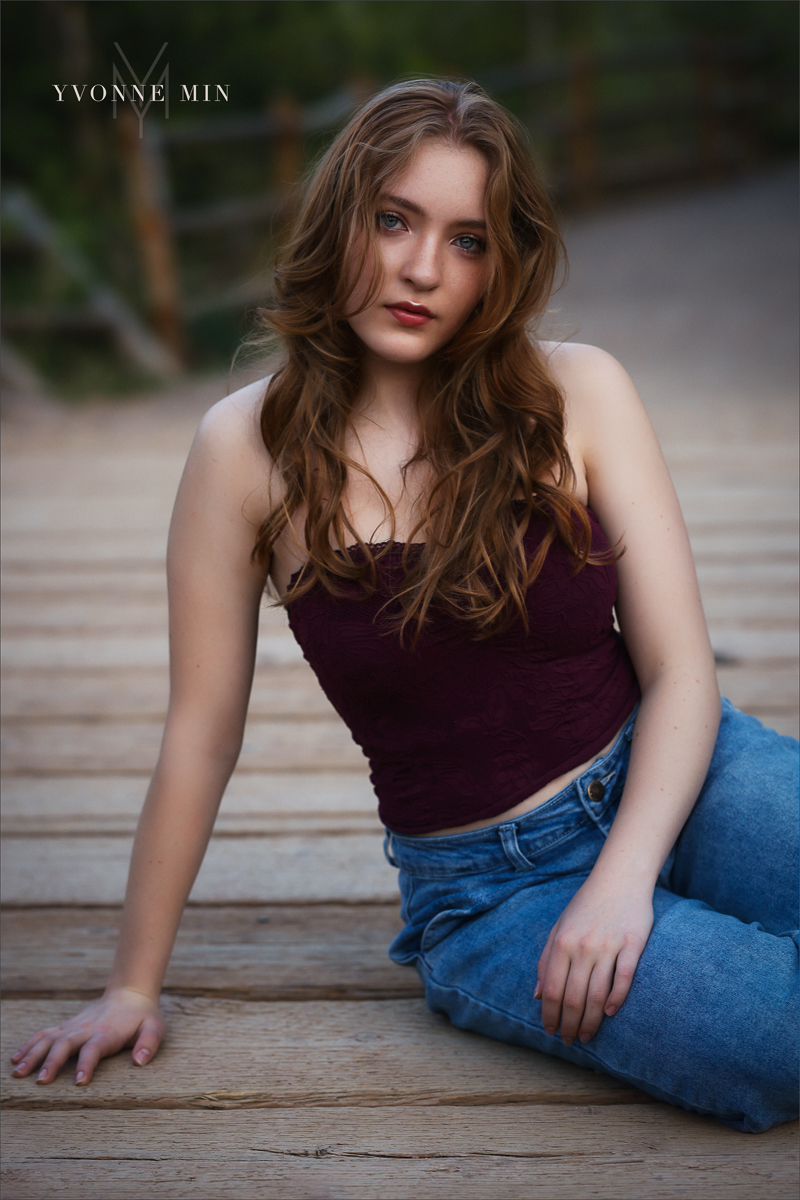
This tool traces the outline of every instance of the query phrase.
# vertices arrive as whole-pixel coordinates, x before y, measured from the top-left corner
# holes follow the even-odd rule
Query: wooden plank
[[[234,773],[223,798],[215,825],[214,836],[303,832],[379,831],[376,797],[365,771],[351,772],[300,772]],[[3,783],[2,828],[5,835],[133,834],[148,784],[141,776],[98,775],[92,776],[7,777]]]
[[[46,531],[11,532],[4,535],[1,556],[4,562],[46,564],[50,562],[77,564],[85,562],[111,564],[135,559],[148,563],[163,563],[165,559],[167,534],[165,528],[152,531],[136,530],[72,532],[68,535]]]
[[[763,519],[768,522],[773,518],[794,517],[797,512],[798,503],[797,488],[794,484],[773,486],[762,484],[754,484],[731,487],[686,485],[680,478],[676,482],[676,488],[683,513],[687,523],[697,520],[708,521],[718,518],[728,521],[739,519]]]
[[[800,719],[797,712],[794,713],[778,714],[773,713],[769,714],[762,714],[761,718],[763,723],[768,727],[783,735],[797,739],[800,737]]]
[[[695,523],[689,528],[691,546],[697,562],[731,562],[744,561],[752,563],[782,561],[797,561],[797,539],[796,526],[786,529],[776,529],[768,522],[758,531],[714,528],[702,523]]]
[[[761,712],[774,713],[786,710],[794,711],[798,704],[798,671],[796,663],[769,667],[744,663],[740,664],[718,664],[717,676],[721,692],[742,710],[760,716]]]
[[[187,1178],[195,1196],[403,1196],[528,1197],[535,1193],[578,1200],[584,1197],[692,1196],[701,1199],[792,1196],[797,1123],[776,1128],[754,1138],[731,1130],[711,1120],[661,1105],[516,1105],[238,1110],[160,1110],[156,1120],[152,1112],[90,1110],[80,1113],[7,1111],[3,1119],[6,1170],[5,1196],[107,1197],[103,1176],[124,1180],[117,1193],[184,1197]]]
[[[50,635],[42,636],[17,636],[5,639],[2,646],[2,660],[4,668],[19,669],[66,668],[75,667],[90,668],[166,666],[170,660],[166,628],[162,634],[141,634],[137,636]],[[301,662],[303,658],[301,649],[289,632],[259,637],[257,649],[257,665]]]
[[[237,1164],[177,1159],[146,1164],[111,1155],[104,1163],[65,1163],[52,1168],[43,1180],[40,1167],[8,1161],[3,1174],[5,1198],[39,1200],[73,1197],[130,1200],[131,1195],[145,1195],[171,1200],[185,1200],[188,1184],[197,1200],[239,1200],[244,1195],[255,1200],[290,1200],[334,1196],[368,1200],[384,1195],[403,1200],[424,1196],[434,1200],[528,1200],[535,1194],[562,1200],[636,1200],[643,1196],[657,1200],[686,1196],[696,1200],[779,1200],[796,1197],[797,1181],[795,1159],[780,1155],[751,1162],[740,1156],[645,1155],[633,1159],[605,1154],[580,1160],[512,1159],[502,1156],[418,1159],[403,1155],[363,1159],[359,1156],[324,1156],[323,1163],[293,1152],[267,1151],[262,1162]]]
[[[252,1000],[286,1000],[387,998],[424,995],[416,970],[399,966],[389,959],[386,948],[402,928],[397,905],[324,905],[194,908],[185,911],[165,980],[165,989],[175,994],[231,997]],[[30,910],[5,910],[2,914],[2,988],[4,997],[89,997],[102,993],[111,967],[121,915],[120,909],[51,908]]]
[[[776,586],[785,586],[796,585],[800,579],[800,565],[797,561],[755,562],[744,560],[727,563],[703,563],[697,568],[698,578],[703,587],[723,586],[741,591]]]
[[[317,903],[322,902],[379,903],[397,900],[397,873],[384,859],[378,834],[343,834],[338,836],[232,837],[212,839],[190,897],[190,903],[205,904]],[[2,903],[13,906],[84,905],[119,905],[123,900],[131,847],[130,837],[4,838],[2,846]]]
[[[19,1163],[80,1158],[86,1161],[105,1159],[109,1147],[125,1148],[125,1156],[137,1161],[171,1156],[176,1149],[183,1158],[237,1161],[272,1152],[318,1158],[340,1155],[421,1158],[502,1156],[529,1160],[547,1158],[669,1154],[678,1149],[685,1156],[738,1155],[753,1162],[797,1151],[798,1122],[783,1124],[756,1136],[740,1133],[714,1120],[661,1103],[604,1106],[560,1104],[476,1106],[342,1107],[328,1109],[161,1110],[156,1122],[148,1111],[88,1109],[77,1122],[71,1113],[9,1110],[4,1118],[5,1156]],[[562,1163],[566,1174],[578,1163]]]
[[[78,569],[73,564],[16,564],[4,566],[2,580],[3,595],[8,597],[29,596],[36,598],[80,595],[86,597],[98,593],[110,598],[122,595],[134,595],[157,598],[166,596],[166,573],[164,564],[123,563],[113,565],[87,564]]]
[[[100,630],[165,631],[168,623],[168,609],[166,595],[148,596],[109,594],[94,591],[81,595],[47,595],[40,597],[28,594],[16,595],[3,601],[3,632],[6,636],[22,631]],[[285,609],[272,606],[265,601],[259,613],[259,630],[266,634],[286,633],[291,636]]]
[[[160,1053],[146,1069],[136,1068],[126,1052],[101,1063],[91,1087],[77,1090],[67,1071],[46,1087],[37,1086],[34,1078],[17,1079],[5,1074],[1,1084],[3,1104],[10,1108],[225,1108],[377,1105],[500,1104],[523,1103],[603,1104],[647,1102],[644,1094],[611,1078],[542,1054],[458,1030],[443,1016],[430,1013],[422,1000],[271,1002],[165,996],[162,1002],[170,1030]],[[81,1002],[58,1000],[7,1000],[2,1003],[3,1062],[31,1031],[51,1025],[80,1010]]]
[[[136,668],[11,670],[4,672],[0,687],[4,719],[19,718],[89,717],[97,719],[118,719],[122,717],[147,717],[164,720],[169,690],[168,672],[164,667]],[[250,718],[292,714],[301,717],[320,715],[333,716],[333,711],[311,668],[305,661],[294,663],[262,666],[255,673],[249,708]]]
[[[60,430],[60,444],[56,450],[35,443],[39,435],[32,435],[33,448],[16,448],[13,454],[4,455],[3,486],[5,495],[21,497],[24,501],[43,505],[41,525],[48,527],[59,502],[86,496],[92,500],[99,496],[113,504],[116,495],[129,499],[153,492],[166,498],[169,493],[174,497],[185,462],[193,432],[203,413],[202,404],[195,413],[177,412],[174,402],[170,411],[130,406],[126,412],[111,412],[107,406],[95,406],[94,411],[70,412],[70,430]],[[104,420],[124,427],[123,432],[132,442],[128,450],[108,440],[100,454],[92,446],[97,428]],[[183,440],[188,439],[185,449],[161,447],[156,440],[182,415],[186,427]],[[111,429],[100,429],[100,439],[107,439]],[[217,390],[224,395],[224,384],[221,379]],[[130,438],[135,430],[139,438]],[[208,406],[214,402],[209,396]]]
[[[727,590],[705,584],[700,587],[706,619],[710,623],[730,622],[747,626],[784,626],[790,628],[796,626],[800,612],[798,606],[798,597],[796,589],[764,585],[764,590],[755,591],[737,587]]]
[[[150,773],[157,761],[163,729],[162,722],[145,721],[100,723],[73,721],[45,721],[33,723],[9,723],[4,734],[4,768],[8,773],[125,772]],[[244,742],[238,765],[238,770],[347,769],[366,768],[366,760],[341,719],[335,716],[304,722],[268,719],[249,719],[246,725]]]
[[[685,1196],[695,1200],[794,1200],[798,1186],[795,1159],[780,1154],[751,1161],[741,1156],[644,1155],[633,1158],[607,1154],[578,1159],[558,1160],[486,1156],[417,1158],[403,1154],[395,1156],[324,1155],[322,1162],[307,1154],[269,1149],[255,1163],[186,1159],[165,1151],[162,1161],[136,1162],[112,1151],[103,1162],[65,1162],[49,1168],[8,1159],[2,1175],[4,1200],[91,1200],[128,1200],[136,1194],[167,1200],[185,1200],[189,1186],[194,1200],[314,1200],[318,1197],[345,1197],[349,1200],[373,1200],[377,1196],[390,1196],[395,1200],[416,1200],[421,1196],[436,1200],[528,1200],[535,1194],[558,1200],[640,1200],[671,1200]]]
[[[708,621],[708,627],[711,643],[715,653],[724,659],[745,660],[797,660],[800,653],[800,641],[796,628],[780,628],[774,629],[744,628],[739,624],[716,623]]]

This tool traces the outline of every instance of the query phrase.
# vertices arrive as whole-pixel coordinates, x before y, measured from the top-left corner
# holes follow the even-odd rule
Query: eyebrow
[[[398,207],[403,207],[412,212],[421,216],[425,215],[423,209],[414,202],[402,197],[383,192],[381,199],[389,202]],[[457,220],[451,223],[461,227],[475,228],[486,231],[487,227],[485,221],[477,219],[465,219],[463,220]]]

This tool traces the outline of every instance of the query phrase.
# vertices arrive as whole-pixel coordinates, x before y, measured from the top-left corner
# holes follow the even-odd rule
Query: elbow
[[[718,721],[721,713],[721,699],[713,654],[709,646],[707,653],[669,657],[665,656],[662,660],[650,664],[642,671],[637,670],[642,696],[670,693],[687,701],[700,703],[709,714],[715,713]]]

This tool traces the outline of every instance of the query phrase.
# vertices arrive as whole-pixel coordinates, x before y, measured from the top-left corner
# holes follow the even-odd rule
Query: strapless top
[[[336,598],[320,583],[287,606],[290,626],[321,686],[368,759],[383,825],[399,834],[414,835],[491,818],[515,806],[554,779],[589,759],[608,743],[639,700],[639,686],[626,648],[612,621],[617,579],[615,564],[587,565],[576,573],[572,552],[557,538],[527,596],[528,632],[519,618],[503,632],[477,641],[473,625],[441,612],[431,614],[415,648],[402,644],[379,610],[400,611],[393,598],[403,581],[403,543],[381,543],[387,552],[378,563],[379,590],[367,597],[357,583],[339,582],[347,595]],[[531,559],[548,527],[545,517],[534,512],[525,536],[526,552]],[[594,553],[610,547],[593,512],[588,509]]]

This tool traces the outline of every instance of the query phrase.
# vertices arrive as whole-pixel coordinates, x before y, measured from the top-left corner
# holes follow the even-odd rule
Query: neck
[[[417,398],[419,386],[425,374],[425,363],[404,363],[391,362],[368,353],[364,359],[361,385],[354,404],[354,413],[361,417],[377,421],[382,424],[399,422],[408,427],[417,424]]]

